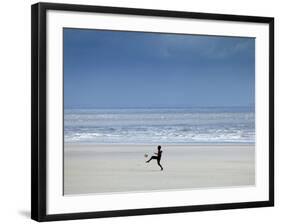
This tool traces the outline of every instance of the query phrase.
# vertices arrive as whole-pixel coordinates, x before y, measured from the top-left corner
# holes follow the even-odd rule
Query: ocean
[[[206,108],[199,107],[195,108],[177,108],[171,109],[167,108],[129,109],[64,109],[64,139],[65,143],[73,143],[118,144],[173,144],[206,143],[255,143],[255,113],[254,108],[242,107],[212,107]]]

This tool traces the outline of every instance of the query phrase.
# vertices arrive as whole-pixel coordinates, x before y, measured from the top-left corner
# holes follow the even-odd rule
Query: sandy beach
[[[255,185],[255,152],[253,144],[213,145],[162,145],[163,153],[161,163],[165,169],[162,172],[154,159],[149,163],[145,163],[144,153],[151,155],[156,151],[156,146],[146,145],[106,145],[66,144],[64,151],[64,195],[118,192],[130,192],[175,189],[204,188]]]

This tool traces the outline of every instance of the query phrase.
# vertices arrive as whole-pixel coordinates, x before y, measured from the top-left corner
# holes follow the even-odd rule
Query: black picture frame
[[[45,221],[66,220],[94,218],[126,216],[186,212],[246,208],[274,206],[274,18],[266,17],[231,15],[174,11],[154,10],[148,9],[126,8],[82,5],[65,4],[43,3],[32,4],[31,25],[32,25],[31,38],[32,43],[31,56],[32,61],[31,70],[32,81],[31,86],[32,103],[31,108],[32,113],[31,118],[32,135],[31,146],[32,150],[31,157],[32,164],[31,165],[31,218],[37,221]],[[54,214],[50,215],[46,213],[46,143],[46,129],[47,125],[46,114],[46,37],[46,12],[49,10],[59,10],[81,12],[95,12],[119,14],[130,15],[155,16],[182,18],[244,22],[264,23],[269,25],[269,123],[269,200],[262,201],[235,203],[215,204],[188,206],[166,207],[138,209],[121,210],[94,212],[73,213],[63,214]]]

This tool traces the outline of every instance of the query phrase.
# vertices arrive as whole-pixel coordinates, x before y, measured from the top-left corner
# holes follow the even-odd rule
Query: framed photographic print
[[[32,6],[32,212],[32,220],[45,221],[137,215],[274,206],[274,28],[274,18],[172,11],[46,3],[39,3]]]

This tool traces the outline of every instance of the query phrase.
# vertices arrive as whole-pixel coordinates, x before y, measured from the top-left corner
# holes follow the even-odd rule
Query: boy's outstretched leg
[[[148,163],[153,159],[157,159],[157,157],[155,156],[151,156],[151,158],[147,161],[145,162]]]

